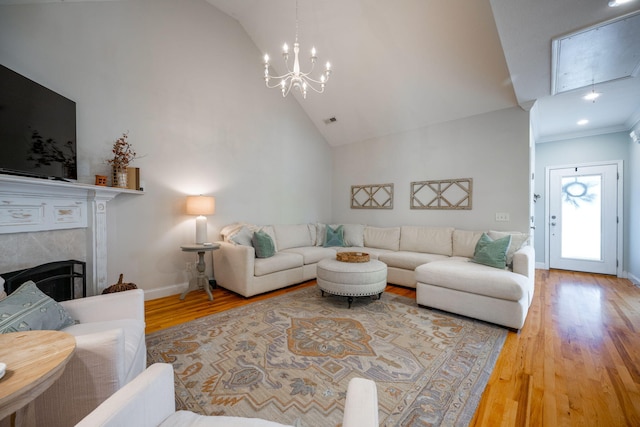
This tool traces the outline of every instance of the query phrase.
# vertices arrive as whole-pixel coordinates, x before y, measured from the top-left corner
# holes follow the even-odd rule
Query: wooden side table
[[[13,426],[35,425],[35,414],[32,402],[61,376],[76,347],[76,342],[73,336],[64,332],[46,330],[48,331],[30,331],[0,334],[0,361],[7,365],[4,377],[0,379],[0,425],[9,420],[9,424]]]
[[[206,245],[200,244],[185,245],[181,246],[182,251],[187,252],[197,252],[198,256],[198,260],[196,267],[198,274],[195,280],[190,280],[188,288],[181,294],[180,299],[183,300],[190,291],[204,288],[208,296],[209,300],[213,301],[213,296],[210,288],[208,279],[205,274],[205,269],[206,265],[204,259],[204,253],[219,249],[220,245],[216,243]]]

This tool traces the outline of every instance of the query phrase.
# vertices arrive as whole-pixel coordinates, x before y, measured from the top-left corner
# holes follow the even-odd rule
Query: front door
[[[555,169],[550,168],[548,173],[549,185],[549,216],[548,220],[550,267],[562,269],[615,275],[617,271],[618,169],[616,163]]]

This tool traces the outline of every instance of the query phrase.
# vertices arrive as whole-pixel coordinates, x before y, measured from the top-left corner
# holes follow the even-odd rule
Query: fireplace
[[[10,176],[0,174],[0,271],[15,271],[61,259],[73,259],[86,264],[84,268],[85,283],[81,291],[75,286],[72,294],[70,289],[63,297],[99,295],[107,285],[107,202],[120,194],[144,194],[139,191],[85,184],[54,181]],[[23,253],[18,253],[17,249],[22,249]]]
[[[43,292],[58,302],[86,296],[86,263],[81,261],[71,260],[67,260],[48,263],[31,268],[0,274],[5,281],[5,290],[7,294],[10,294],[20,287],[25,282],[31,280],[36,283],[37,287]]]

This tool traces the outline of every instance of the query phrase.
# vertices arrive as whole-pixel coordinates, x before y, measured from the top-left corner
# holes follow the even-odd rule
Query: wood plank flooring
[[[510,332],[470,425],[478,426],[640,426],[640,293],[640,289],[627,280],[609,276],[554,270],[549,271],[537,270],[536,275],[536,293],[525,325],[519,333]],[[145,302],[147,333],[152,332],[208,315],[316,284],[314,280],[303,284],[247,299],[220,288],[214,289],[214,302],[209,302],[204,291],[192,292],[181,302],[177,295]],[[389,284],[386,291],[415,298],[415,290]]]

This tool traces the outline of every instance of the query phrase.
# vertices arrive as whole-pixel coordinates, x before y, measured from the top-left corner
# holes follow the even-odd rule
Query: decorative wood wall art
[[[472,210],[472,200],[473,178],[437,180],[411,182],[411,190],[410,209],[416,209],[465,210]]]
[[[351,186],[351,209],[393,209],[394,184],[374,184],[372,185],[355,185]]]

